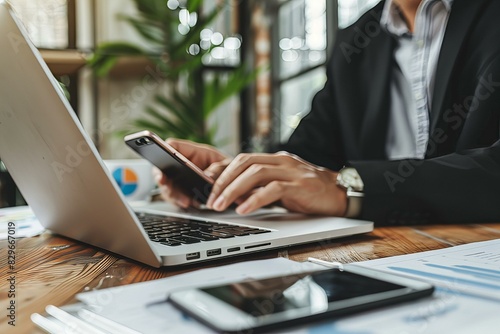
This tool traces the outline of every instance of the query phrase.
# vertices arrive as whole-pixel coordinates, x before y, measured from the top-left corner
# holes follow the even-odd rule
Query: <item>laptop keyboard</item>
[[[272,232],[269,230],[252,227],[241,226],[235,225],[182,218],[172,217],[142,213],[136,213],[138,218],[145,230],[151,240],[169,246],[178,246],[184,244],[190,244],[209,241],[267,233]]]

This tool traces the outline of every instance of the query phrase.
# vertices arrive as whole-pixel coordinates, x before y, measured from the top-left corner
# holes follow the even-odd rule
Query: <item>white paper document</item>
[[[14,236],[17,238],[30,237],[41,234],[45,230],[28,206],[22,206],[18,207],[12,207],[0,209],[0,240],[5,240],[9,235]]]
[[[79,294],[77,298],[88,306],[92,311],[143,333],[211,333],[211,330],[188,317],[184,315],[166,301],[169,292],[180,288],[218,283],[223,284],[252,278],[256,279],[277,276],[288,276],[310,270],[324,270],[326,267],[308,262],[300,263],[281,258],[276,259],[243,262],[235,264],[199,270],[192,272],[158,280],[133,284],[128,286],[112,288]]]
[[[435,294],[431,297],[344,317],[336,320],[328,320],[305,325],[301,328],[285,329],[282,333],[309,333],[313,334],[332,333],[398,333],[500,333],[500,240],[495,240],[433,251],[363,262],[356,264],[402,275],[414,277],[434,283],[437,287]],[[182,287],[219,283],[280,275],[284,276],[312,269],[324,269],[324,267],[310,263],[299,263],[280,258],[268,260],[244,262],[236,264],[200,270],[168,278],[121,287],[82,293],[77,296],[90,310],[144,333],[211,333],[211,330],[186,316],[165,301],[169,292]]]
[[[500,240],[485,241],[439,250],[386,258],[358,263],[359,265],[427,281],[433,283],[436,287],[436,291],[433,297],[344,318],[331,324],[335,330],[331,333],[495,333],[500,333]]]
[[[499,240],[476,243],[440,250],[387,258],[360,263],[358,264],[402,275],[409,276],[426,280],[441,288],[453,290],[462,294],[492,300],[500,303],[500,244]]]

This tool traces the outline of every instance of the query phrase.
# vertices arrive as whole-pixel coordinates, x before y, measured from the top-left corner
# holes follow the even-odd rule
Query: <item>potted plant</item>
[[[248,70],[244,63],[223,73],[215,72],[208,80],[203,74],[206,67],[203,63],[203,57],[214,51],[222,41],[208,43],[200,36],[207,32],[207,28],[222,10],[223,2],[207,15],[202,15],[203,0],[172,1],[158,0],[133,0],[138,12],[138,16],[122,15],[119,17],[129,23],[147,43],[148,49],[123,41],[103,43],[97,47],[89,63],[98,76],[106,76],[120,58],[126,56],[145,57],[152,63],[170,88],[170,92],[155,95],[154,104],[147,106],[143,116],[132,121],[131,126],[120,133],[147,129],[155,132],[164,138],[169,137],[183,138],[205,143],[214,144],[214,136],[216,128],[207,128],[207,118],[227,99],[242,90],[256,78],[257,70]]]

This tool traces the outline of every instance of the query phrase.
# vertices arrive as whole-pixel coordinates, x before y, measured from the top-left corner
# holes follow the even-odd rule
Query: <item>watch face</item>
[[[351,187],[355,190],[359,191],[363,191],[364,185],[357,171],[353,168],[345,168],[340,171],[340,172],[343,183],[349,187]]]

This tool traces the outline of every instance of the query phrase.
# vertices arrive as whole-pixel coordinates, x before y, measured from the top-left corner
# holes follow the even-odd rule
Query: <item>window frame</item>
[[[281,89],[284,84],[298,78],[302,77],[319,68],[325,68],[330,59],[331,52],[335,41],[336,34],[338,30],[338,0],[326,0],[326,36],[327,40],[326,55],[326,60],[322,63],[305,68],[294,74],[284,77],[280,77],[280,55],[279,42],[280,38],[279,29],[279,24],[273,25],[271,33],[272,57],[271,76],[272,92],[271,113],[272,121],[272,129],[269,140],[271,149],[282,144],[281,139],[281,128],[282,114],[281,110],[282,102]],[[271,14],[271,19],[277,22],[281,7],[289,1],[294,1],[296,0],[278,1]]]

